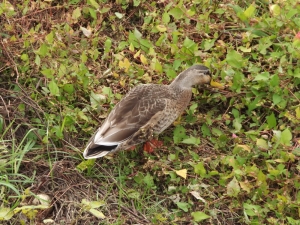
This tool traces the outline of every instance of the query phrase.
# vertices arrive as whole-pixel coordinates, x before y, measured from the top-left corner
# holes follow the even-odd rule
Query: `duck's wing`
[[[157,122],[160,116],[170,101],[166,92],[163,92],[164,96],[159,95],[158,91],[147,85],[141,85],[132,90],[118,103],[108,116],[102,126],[101,126],[90,140],[84,152],[84,158],[96,158],[101,157],[116,149],[118,145],[129,139],[148,123],[152,122],[155,117]],[[138,141],[132,145],[138,144]],[[143,140],[139,141],[143,143]]]

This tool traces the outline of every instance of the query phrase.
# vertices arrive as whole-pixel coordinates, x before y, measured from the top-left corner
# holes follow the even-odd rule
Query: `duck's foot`
[[[143,148],[144,150],[145,151],[149,153],[153,153],[154,151],[154,149],[156,149],[162,146],[163,146],[163,142],[155,139],[153,139],[145,143]]]

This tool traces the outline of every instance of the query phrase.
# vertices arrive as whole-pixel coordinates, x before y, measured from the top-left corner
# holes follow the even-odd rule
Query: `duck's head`
[[[194,85],[205,84],[210,82],[211,78],[209,69],[205,66],[201,65],[195,65],[187,69],[180,73],[170,85],[171,86],[178,87],[182,89],[191,89]]]

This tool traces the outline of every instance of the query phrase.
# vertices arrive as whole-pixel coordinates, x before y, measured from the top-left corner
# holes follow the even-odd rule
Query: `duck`
[[[108,154],[115,153],[121,150],[126,150],[136,145],[152,139],[153,135],[157,135],[161,133],[173,123],[183,112],[188,106],[192,96],[192,88],[197,85],[208,84],[212,78],[209,70],[206,66],[196,64],[181,72],[169,85],[155,84],[142,84],[135,87],[128,92],[115,106],[111,111],[101,126],[100,126],[89,140],[83,153],[83,157],[86,159],[100,158]]]

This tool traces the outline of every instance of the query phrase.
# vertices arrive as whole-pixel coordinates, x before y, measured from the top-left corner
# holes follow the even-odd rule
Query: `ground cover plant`
[[[0,204],[0,224],[276,224],[300,224],[300,178],[299,174],[300,138],[300,4],[295,0],[249,1],[230,0],[226,1],[193,0],[165,1],[126,0],[12,1],[0,1]],[[88,139],[114,106],[133,86],[143,83],[156,83],[167,84],[182,70],[196,63],[210,67],[213,80],[211,84],[200,89],[195,88],[192,102],[184,114],[159,137],[163,143],[154,153],[141,155],[139,150],[123,152],[110,157],[93,160],[83,160],[82,152]]]

